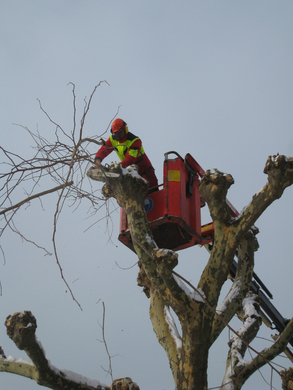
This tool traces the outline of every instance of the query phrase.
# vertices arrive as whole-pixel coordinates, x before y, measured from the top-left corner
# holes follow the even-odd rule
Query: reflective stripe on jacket
[[[140,142],[140,147],[138,147],[134,145],[135,141],[140,140],[138,137],[133,134],[129,132],[128,131],[127,137],[125,141],[121,143],[118,141],[114,139],[112,135],[109,137],[111,144],[113,148],[116,152],[120,160],[121,161],[125,160],[126,154],[136,159],[140,158],[139,157],[144,155],[144,150],[142,145]]]
[[[154,171],[152,167],[151,163],[143,148],[142,143],[140,138],[128,132],[126,138],[121,142],[114,140],[112,136],[110,136],[102,147],[97,151],[95,158],[103,161],[105,157],[107,157],[114,149],[121,161],[121,166],[125,168],[130,165],[135,164],[138,166],[138,174],[144,176],[146,171],[148,176],[152,175],[155,177]]]

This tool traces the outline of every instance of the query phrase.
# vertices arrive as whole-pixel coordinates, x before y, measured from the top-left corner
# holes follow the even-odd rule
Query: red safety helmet
[[[112,124],[111,131],[113,133],[115,133],[123,129],[126,125],[126,124],[122,119],[118,118],[114,120]]]

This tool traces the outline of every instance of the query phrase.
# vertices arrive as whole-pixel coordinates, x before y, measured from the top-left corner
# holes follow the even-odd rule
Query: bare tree
[[[100,82],[94,89],[88,100],[85,99],[83,113],[79,126],[77,120],[75,85],[71,83],[73,98],[73,126],[70,132],[65,130],[51,118],[43,108],[39,100],[40,108],[49,121],[55,127],[54,140],[48,140],[38,133],[34,133],[26,127],[22,126],[30,136],[33,142],[32,149],[35,153],[31,158],[27,159],[8,150],[0,145],[0,151],[4,160],[1,165],[0,182],[0,218],[2,225],[0,232],[0,237],[5,233],[6,229],[10,229],[25,240],[29,240],[19,230],[15,224],[15,215],[22,206],[28,207],[35,198],[41,201],[42,197],[57,192],[57,198],[54,216],[54,227],[52,237],[54,254],[63,279],[74,300],[75,298],[70,287],[64,277],[58,255],[56,240],[57,223],[65,203],[74,208],[78,207],[82,201],[87,202],[93,215],[101,208],[105,206],[105,200],[98,196],[95,190],[88,191],[84,189],[84,173],[91,163],[92,157],[88,149],[88,144],[102,145],[103,141],[97,136],[90,138],[84,137],[84,124],[95,92],[103,82]],[[18,196],[21,188],[23,188],[25,198],[18,202],[13,202],[14,197]],[[40,187],[49,189],[40,192],[36,191]],[[47,254],[51,254],[46,248],[42,248]],[[4,248],[0,245],[1,252],[5,254]],[[35,241],[33,245],[40,246]]]
[[[36,153],[32,159],[26,160],[2,148],[2,152],[6,158],[7,171],[1,174],[1,214],[4,224],[1,235],[8,227],[21,234],[14,225],[14,213],[23,205],[54,191],[59,193],[55,212],[53,239],[55,256],[63,278],[55,240],[58,218],[66,201],[70,201],[76,206],[83,200],[88,201],[93,213],[103,206],[105,199],[114,198],[126,213],[134,248],[139,260],[138,284],[143,287],[145,294],[150,300],[150,316],[155,334],[166,353],[177,389],[205,390],[208,386],[207,370],[210,348],[236,313],[244,325],[237,331],[231,329],[233,335],[229,344],[226,371],[223,376],[222,389],[240,389],[248,378],[257,370],[285,350],[293,334],[293,319],[289,321],[284,331],[278,335],[271,347],[257,353],[256,357],[247,361],[243,358],[258,331],[262,321],[259,313],[257,296],[250,292],[254,263],[254,253],[257,247],[255,222],[271,203],[282,196],[284,190],[293,183],[293,158],[278,155],[268,157],[264,171],[268,178],[266,185],[253,197],[250,203],[237,218],[232,218],[227,207],[226,199],[228,190],[234,182],[232,176],[215,170],[207,171],[200,182],[200,191],[208,205],[214,225],[214,242],[209,258],[196,287],[192,285],[175,271],[178,260],[178,253],[158,247],[152,237],[145,211],[144,201],[148,189],[146,181],[138,176],[135,165],[123,170],[119,164],[88,170],[93,158],[87,149],[90,142],[102,143],[95,138],[83,138],[83,126],[96,86],[85,107],[78,131],[75,116],[75,90],[73,85],[74,127],[69,135],[58,124],[54,123],[40,105],[41,109],[56,127],[56,142],[52,143],[28,130],[36,145]],[[50,366],[35,337],[36,321],[30,311],[7,317],[6,324],[8,334],[18,347],[25,350],[33,363],[19,365],[6,360],[3,350],[0,360],[0,370],[17,373],[35,379],[39,384],[55,389],[63,388],[90,389],[108,388],[100,383],[91,384],[87,381],[74,381],[68,374]],[[222,287],[229,275],[235,253],[239,256],[237,271],[230,290],[223,303],[219,305],[219,298]],[[94,190],[87,192],[83,190],[83,180],[86,171],[91,179],[103,182],[103,198],[97,197]],[[30,183],[25,200],[14,204],[11,195],[24,183]],[[54,187],[40,193],[35,193],[36,185],[49,176],[55,183]],[[112,388],[138,388],[129,377],[112,383]],[[181,328],[179,332],[171,312],[177,316]],[[290,372],[282,374],[284,378],[290,378]]]

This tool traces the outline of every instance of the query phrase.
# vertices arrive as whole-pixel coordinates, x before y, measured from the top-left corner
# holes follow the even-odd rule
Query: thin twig
[[[108,348],[105,336],[105,306],[104,302],[102,302],[103,308],[103,315],[102,330],[102,334],[103,342],[105,346],[106,352],[108,356],[109,364],[109,368],[107,372],[110,374],[112,382],[113,382],[113,374],[112,370],[111,357]]]

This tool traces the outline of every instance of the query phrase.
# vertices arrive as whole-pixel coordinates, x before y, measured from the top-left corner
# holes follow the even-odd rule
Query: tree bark
[[[243,326],[238,330],[237,334],[238,335],[234,334],[229,343],[230,348],[226,364],[226,373],[222,385],[221,390],[231,389],[231,383],[232,381],[234,390],[238,389],[238,386],[239,382],[237,376],[235,379],[235,370],[237,366],[243,359],[248,345],[256,336],[262,321],[260,316],[258,313],[259,306],[258,305],[258,297],[253,294],[248,294],[246,298],[243,302],[243,307],[238,316],[243,319]],[[242,384],[239,388],[240,390]]]
[[[263,366],[272,360],[286,349],[286,347],[293,334],[293,317],[284,330],[277,339],[270,347],[265,349],[258,354],[255,358],[249,361],[235,367],[235,390],[240,390],[243,385],[248,378],[255,372]]]
[[[207,203],[214,223],[214,241],[210,257],[200,279],[197,287],[204,299],[200,301],[175,277],[173,270],[178,262],[178,255],[171,251],[158,248],[152,237],[144,207],[144,203],[147,187],[145,180],[138,176],[136,168],[132,166],[125,170],[118,165],[113,165],[109,168],[93,169],[87,173],[92,179],[105,182],[102,193],[107,197],[115,197],[120,206],[125,210],[134,247],[139,259],[140,270],[137,283],[143,287],[146,294],[150,299],[150,315],[155,333],[167,354],[177,390],[207,390],[207,371],[209,348],[239,308],[250,287],[254,263],[254,251],[257,245],[255,234],[257,230],[254,226],[255,221],[270,204],[281,196],[285,188],[293,183],[293,159],[282,156],[268,157],[265,169],[269,181],[253,198],[251,202],[237,218],[231,218],[226,201],[228,189],[234,182],[233,178],[216,170],[206,172],[199,186],[201,194]],[[230,292],[221,309],[221,317],[216,311],[221,290],[229,274],[234,256],[238,248],[239,264],[236,276]],[[253,368],[245,367],[240,373],[235,365],[235,373],[239,384],[245,382],[246,374]],[[260,317],[255,317],[255,326],[242,335],[250,341],[258,328]],[[173,309],[179,320],[181,327],[181,336],[169,315],[169,308]],[[247,348],[236,351],[240,356]],[[247,316],[245,322],[250,322]],[[290,338],[281,338],[288,341]]]
[[[62,390],[66,388],[73,390],[110,390],[110,388],[96,381],[81,377],[81,381],[76,381],[71,378],[69,372],[60,370],[52,366],[46,357],[41,345],[38,341],[35,334],[37,323],[35,318],[30,311],[24,311],[8,316],[5,323],[8,335],[20,350],[24,350],[32,361],[32,363],[19,361],[11,361],[8,359],[0,358],[0,370],[26,376],[27,377],[33,379],[40,385],[56,390]]]
[[[258,243],[254,234],[258,232],[257,228],[249,231],[241,241],[238,247],[238,263],[235,277],[232,285],[227,295],[222,303],[217,308],[217,312],[221,317],[215,316],[211,336],[211,344],[216,340],[226,326],[230,321],[241,306],[243,301],[250,289],[252,280],[254,265],[254,253],[258,248]]]
[[[282,389],[285,390],[293,390],[293,368],[289,368],[288,370],[283,370],[281,371],[282,385]]]

